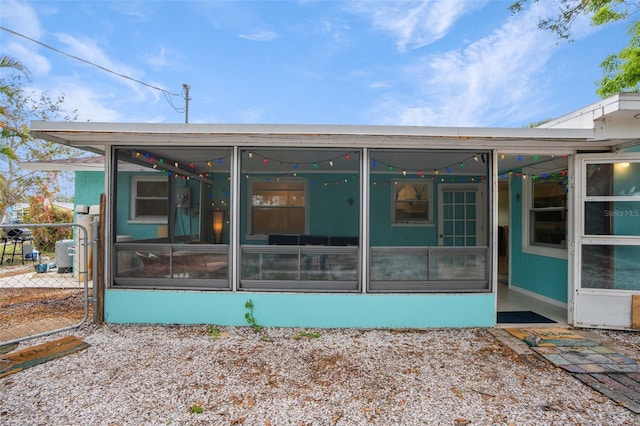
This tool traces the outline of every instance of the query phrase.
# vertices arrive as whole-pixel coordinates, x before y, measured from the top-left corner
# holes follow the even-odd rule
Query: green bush
[[[24,219],[26,223],[42,224],[49,223],[53,224],[66,223],[73,223],[73,213],[45,203],[44,197],[39,196],[35,196],[30,199],[28,212]],[[42,251],[53,251],[55,246],[56,241],[69,239],[73,239],[73,229],[70,227],[59,227],[54,226],[50,227],[33,228],[34,245]]]

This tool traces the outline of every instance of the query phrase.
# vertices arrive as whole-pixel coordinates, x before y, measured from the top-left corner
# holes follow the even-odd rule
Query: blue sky
[[[596,83],[602,76],[599,65],[606,56],[618,51],[628,43],[625,23],[595,29],[586,18],[575,23],[575,42],[568,43],[536,29],[539,16],[554,13],[554,0],[536,2],[514,17],[508,9],[510,1],[304,1],[169,1],[31,1],[0,0],[0,25],[11,30],[108,69],[176,94],[170,97],[177,108],[183,108],[182,83],[190,84],[189,122],[224,123],[345,124],[517,127],[556,117],[597,101]],[[78,121],[182,123],[186,116],[171,107],[162,92],[70,58],[8,32],[0,31],[1,54],[17,59],[30,69],[30,89],[65,95],[65,109],[78,111]]]

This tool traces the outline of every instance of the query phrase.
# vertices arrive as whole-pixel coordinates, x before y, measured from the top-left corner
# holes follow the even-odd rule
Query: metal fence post
[[[99,218],[95,216],[91,224],[92,233],[93,237],[91,242],[92,248],[92,294],[91,301],[93,309],[93,322],[97,323],[99,319],[98,304],[98,299],[99,297],[97,293],[99,291],[98,280],[99,279],[98,262],[99,257],[98,253],[99,233]]]

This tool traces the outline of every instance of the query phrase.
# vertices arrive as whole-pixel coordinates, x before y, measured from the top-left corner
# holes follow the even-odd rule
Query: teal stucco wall
[[[100,196],[104,191],[104,172],[100,171],[79,171],[75,173],[74,201],[76,205],[85,205],[89,206],[94,205],[99,205],[100,201]]]
[[[398,295],[326,294],[253,293],[245,292],[215,292],[132,290],[107,290],[105,296],[105,320],[110,323],[189,324],[211,324],[235,326],[247,325],[245,303],[250,299],[255,307],[253,313],[257,324],[264,326],[335,328],[353,327],[374,328],[490,327],[495,325],[495,296],[491,294],[410,294]]]
[[[522,233],[527,231],[523,229],[522,212],[523,206],[522,193],[522,180],[519,176],[511,179],[511,225],[510,229],[511,247],[510,259],[511,263],[511,285],[566,304],[568,300],[568,260],[532,254],[522,252]]]

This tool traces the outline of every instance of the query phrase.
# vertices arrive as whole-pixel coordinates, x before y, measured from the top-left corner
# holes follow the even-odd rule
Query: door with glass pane
[[[640,295],[640,153],[611,155],[580,155],[576,157],[576,195],[575,199],[577,216],[574,225],[575,244],[572,250],[573,258],[574,324],[585,327],[631,328],[633,318],[640,319],[640,312],[633,312],[632,295]]]
[[[486,246],[486,225],[484,219],[484,211],[485,187],[478,184],[467,185],[455,184],[440,184],[438,188],[439,195],[438,210],[438,242],[440,246]]]

